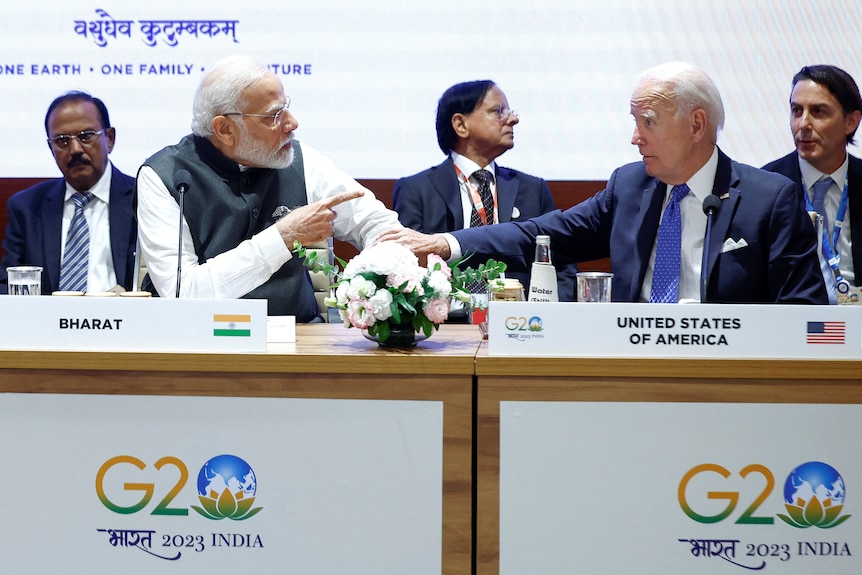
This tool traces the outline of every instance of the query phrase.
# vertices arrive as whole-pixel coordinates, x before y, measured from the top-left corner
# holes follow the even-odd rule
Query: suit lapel
[[[455,229],[462,229],[464,225],[464,217],[460,192],[460,187],[454,165],[450,157],[429,174],[429,178],[434,188],[443,200],[443,205],[452,213]]]
[[[514,176],[513,172],[506,168],[497,167],[497,179],[496,183],[497,189],[497,210],[500,223],[512,221],[511,220],[519,187],[518,181]]]
[[[851,247],[855,276],[855,284],[858,286],[862,285],[862,160],[851,155],[849,159],[848,172],[848,186],[849,212],[851,235]]]
[[[740,199],[740,193],[737,188],[739,179],[733,171],[730,159],[719,150],[719,157],[714,185],[712,193],[719,197],[721,201],[720,207],[713,219],[709,245],[704,248],[708,250],[708,260],[705,264],[706,270],[701,270],[702,275],[707,269],[711,276],[725,239],[728,234],[733,217]]]
[[[118,284],[126,286],[131,281],[133,276],[126,277],[129,264],[129,246],[136,232],[136,222],[132,209],[132,202],[133,186],[128,185],[125,179],[117,169],[112,167],[109,208],[109,218],[111,250],[115,274]],[[134,289],[133,285],[130,289]]]
[[[59,288],[61,252],[62,214],[65,195],[65,183],[64,179],[59,179],[46,195],[41,207],[42,211],[40,216],[44,240],[44,257],[45,267],[43,279],[43,288],[47,294]]]

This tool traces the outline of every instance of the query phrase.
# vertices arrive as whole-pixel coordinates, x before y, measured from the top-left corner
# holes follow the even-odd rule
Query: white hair
[[[649,83],[654,83],[662,85],[663,91],[676,102],[676,117],[685,117],[694,110],[700,108],[706,110],[707,120],[718,131],[723,129],[725,118],[725,112],[721,97],[716,85],[704,70],[691,64],[683,62],[669,62],[649,69],[641,74],[638,84]]]
[[[265,66],[248,56],[236,55],[220,60],[204,75],[194,97],[191,129],[194,134],[201,137],[213,136],[212,120],[217,116],[230,112],[238,112],[245,104],[242,98],[243,91],[270,73]]]

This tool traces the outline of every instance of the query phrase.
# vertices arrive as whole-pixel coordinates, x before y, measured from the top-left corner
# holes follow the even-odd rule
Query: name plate
[[[3,319],[0,335],[0,349],[13,350],[186,352],[221,353],[266,351],[266,322],[267,306],[265,300],[229,299],[187,299],[104,297],[0,296],[0,315]]]
[[[809,358],[862,359],[862,306],[674,304],[614,303],[547,303],[494,301],[489,303],[489,355],[502,356],[751,358]]]

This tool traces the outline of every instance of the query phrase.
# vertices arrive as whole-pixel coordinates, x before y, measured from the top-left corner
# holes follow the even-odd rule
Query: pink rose
[[[360,329],[366,329],[375,323],[375,317],[373,313],[373,307],[368,300],[362,299],[352,299],[347,305],[347,315],[348,319],[353,326]]]
[[[429,300],[423,311],[424,315],[432,322],[436,324],[441,323],[447,319],[450,306],[448,299],[440,298],[434,298]]]
[[[435,264],[439,264],[439,271],[443,272],[447,280],[451,280],[451,269],[443,259],[439,256],[435,254],[429,254],[427,257],[427,270],[435,270]]]

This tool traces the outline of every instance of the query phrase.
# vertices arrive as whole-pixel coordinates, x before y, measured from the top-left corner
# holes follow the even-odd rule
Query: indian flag
[[[213,336],[219,336],[250,337],[251,333],[251,315],[225,314],[214,314],[213,318],[214,324]]]

